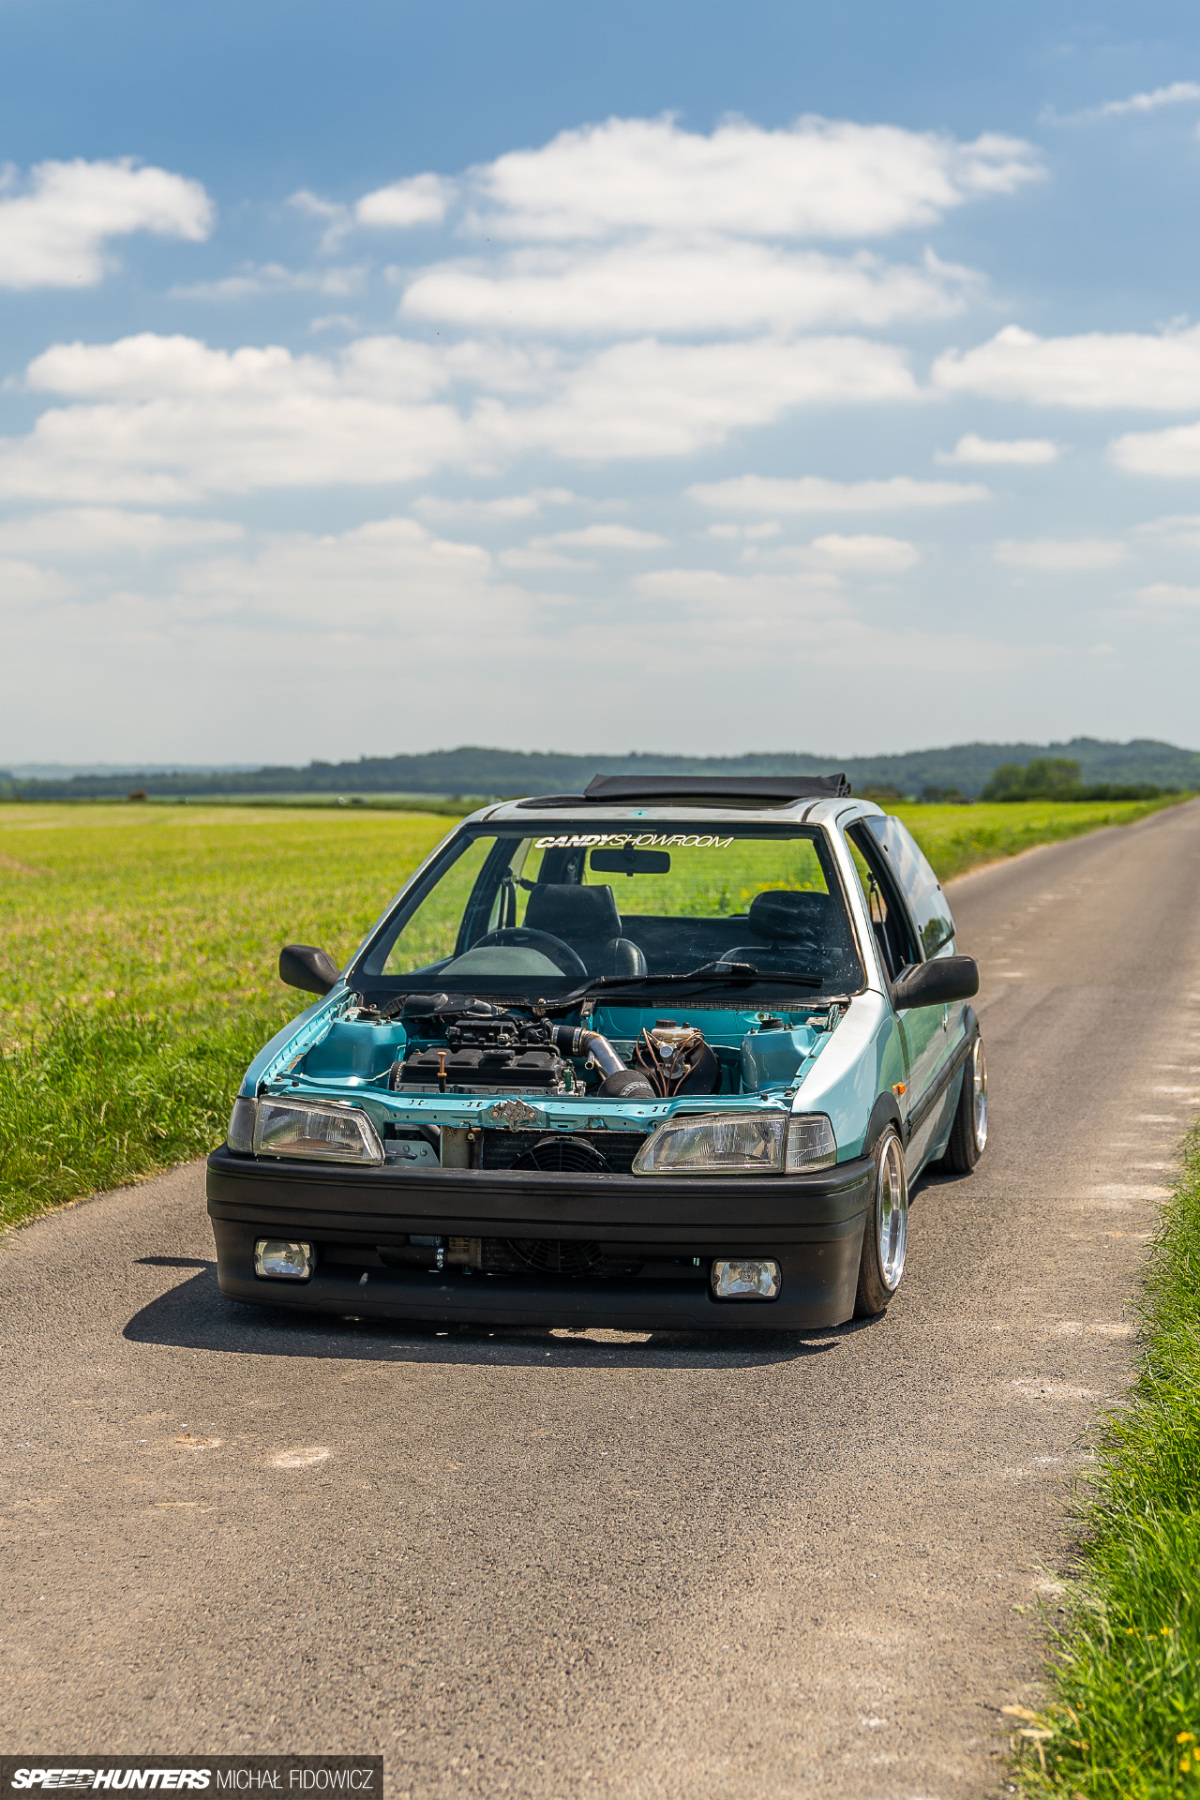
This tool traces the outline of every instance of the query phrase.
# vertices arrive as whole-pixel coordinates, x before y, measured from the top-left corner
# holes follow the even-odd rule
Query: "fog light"
[[[314,1272],[316,1261],[313,1246],[307,1242],[261,1239],[255,1243],[255,1271],[260,1278],[306,1281]]]
[[[781,1273],[778,1261],[767,1259],[715,1259],[711,1268],[711,1284],[714,1295],[722,1299],[772,1300],[778,1296],[781,1286]]]

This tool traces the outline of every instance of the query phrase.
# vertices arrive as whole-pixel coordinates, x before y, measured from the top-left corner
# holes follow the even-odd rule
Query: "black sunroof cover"
[[[850,785],[843,773],[828,775],[754,776],[720,777],[679,775],[595,776],[582,796],[588,802],[609,802],[668,800],[706,800],[784,804],[799,800],[845,797],[851,793]]]

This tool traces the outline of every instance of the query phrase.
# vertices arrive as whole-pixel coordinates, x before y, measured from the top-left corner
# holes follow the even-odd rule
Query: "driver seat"
[[[539,883],[529,893],[523,924],[525,929],[545,932],[566,942],[581,958],[590,976],[638,976],[647,973],[645,957],[637,944],[622,935],[622,922],[611,886]]]

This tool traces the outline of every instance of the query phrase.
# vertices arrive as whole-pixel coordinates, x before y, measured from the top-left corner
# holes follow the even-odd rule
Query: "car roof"
[[[655,822],[679,823],[681,818],[714,824],[791,823],[830,827],[870,815],[881,815],[882,810],[872,802],[851,797],[809,798],[777,803],[722,805],[714,802],[682,799],[600,804],[585,801],[583,796],[554,795],[501,802],[476,812],[471,820],[562,828],[566,816],[572,816],[574,822],[584,817],[597,832],[623,826],[642,827]]]

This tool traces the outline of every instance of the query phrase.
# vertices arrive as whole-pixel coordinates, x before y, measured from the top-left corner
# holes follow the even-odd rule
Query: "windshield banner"
[[[535,840],[535,847],[540,850],[564,848],[627,847],[728,848],[734,841],[733,836],[695,835],[676,834],[664,835],[649,833],[616,833],[612,834],[580,834],[542,837]]]

